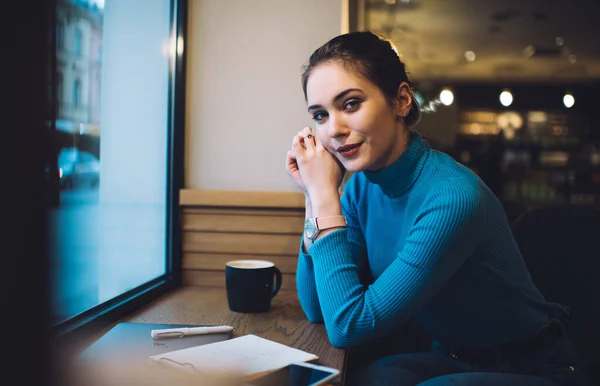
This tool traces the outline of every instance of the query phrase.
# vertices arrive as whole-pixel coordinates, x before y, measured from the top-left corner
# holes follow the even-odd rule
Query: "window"
[[[76,79],[73,84],[72,101],[73,106],[75,107],[79,107],[80,103],[81,89],[81,81],[78,79]]]
[[[60,105],[63,99],[63,77],[62,73],[59,72],[57,76],[57,101]]]
[[[60,99],[55,134],[59,147],[54,161],[60,180],[55,188],[59,198],[50,215],[53,298],[51,306],[53,322],[57,331],[70,334],[88,326],[100,327],[115,321],[138,304],[145,302],[172,287],[178,282],[180,273],[178,199],[183,170],[183,123],[184,89],[183,70],[184,54],[171,55],[158,49],[173,36],[184,40],[185,0],[105,0],[90,8],[81,2],[59,2],[59,13],[72,15],[74,23],[81,27],[75,32],[76,53],[82,50],[82,30],[102,47],[102,61],[83,63],[77,58],[62,58],[67,63],[58,63],[59,78],[72,84],[72,105],[86,108],[72,109]],[[136,31],[143,30],[145,34],[132,34]]]
[[[57,49],[59,49],[59,50],[64,48],[64,24],[60,20],[57,25],[56,32],[56,41]]]
[[[81,58],[83,49],[82,50],[83,41],[82,43],[83,38],[81,29],[77,28],[75,30],[75,53],[79,58],[80,56]]]

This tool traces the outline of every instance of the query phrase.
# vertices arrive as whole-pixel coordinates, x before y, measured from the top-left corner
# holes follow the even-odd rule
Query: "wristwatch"
[[[337,227],[346,227],[347,225],[346,218],[340,214],[336,216],[332,216],[315,218],[307,218],[304,226],[304,230],[306,237],[312,241],[316,239],[319,233],[324,230]]]

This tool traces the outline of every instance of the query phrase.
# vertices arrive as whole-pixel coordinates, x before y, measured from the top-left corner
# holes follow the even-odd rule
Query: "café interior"
[[[27,215],[40,222],[38,243],[19,243],[23,271],[35,259],[44,270],[14,282],[17,293],[27,279],[33,292],[15,305],[15,312],[31,315],[32,343],[45,342],[38,358],[48,369],[33,375],[62,384],[165,384],[176,379],[160,372],[153,375],[124,359],[114,371],[74,371],[71,361],[90,348],[124,351],[126,337],[106,339],[117,326],[143,325],[150,345],[149,329],[188,326],[233,326],[233,338],[251,334],[318,356],[320,364],[340,371],[333,384],[344,385],[348,373],[360,363],[393,354],[428,350],[432,341],[412,320],[389,336],[359,347],[341,348],[331,345],[324,324],[309,323],[298,301],[296,275],[299,246],[304,231],[305,199],[286,173],[283,162],[293,136],[303,127],[315,125],[307,111],[300,81],[301,69],[314,49],[340,33],[368,30],[389,41],[407,68],[422,115],[415,128],[434,150],[444,152],[477,174],[498,198],[535,284],[548,299],[568,305],[573,313],[567,327],[592,381],[600,385],[600,346],[597,267],[600,226],[600,57],[599,0],[458,1],[436,0],[54,0],[44,2],[44,16],[28,18],[33,35],[18,48],[37,47],[44,59],[36,64],[38,91],[50,87],[50,99],[31,103],[47,104],[28,116],[43,123],[35,134],[44,141],[28,140],[25,148],[43,156],[43,179],[22,184],[43,206]],[[278,271],[275,293],[267,312],[235,312],[231,308],[227,278],[233,260],[269,261]],[[209,378],[177,379],[178,384],[232,384]],[[23,85],[30,85],[29,67],[23,67]],[[51,42],[50,46],[33,44],[41,38]],[[32,122],[14,121],[25,130]],[[25,305],[40,304],[38,312]],[[169,352],[155,343],[152,349]]]

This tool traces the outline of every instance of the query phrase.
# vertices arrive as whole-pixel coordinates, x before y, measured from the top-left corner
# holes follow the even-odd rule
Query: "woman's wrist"
[[[339,192],[335,191],[316,195],[310,196],[312,213],[312,217],[322,217],[340,215],[342,214],[341,208],[340,197]]]
[[[312,217],[312,204],[310,198],[310,197],[306,192],[305,197],[305,219]],[[304,232],[303,231],[303,235],[302,235],[304,243],[303,253],[308,254],[308,249],[312,244],[312,240],[311,240],[306,236]]]
[[[307,194],[305,197],[305,218],[307,219],[313,217],[317,218],[320,217],[324,217],[342,215],[341,205],[339,192],[335,191],[322,194],[313,194],[312,196]],[[314,243],[303,233],[304,243],[304,247],[303,252],[308,254],[308,248]],[[340,228],[332,228],[320,232],[318,238],[319,238]]]
[[[312,216],[312,203],[309,195],[306,192],[305,197],[305,211],[306,215],[305,218],[313,217]]]

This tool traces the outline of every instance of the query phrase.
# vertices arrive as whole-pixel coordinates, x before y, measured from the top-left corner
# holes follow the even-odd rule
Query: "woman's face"
[[[401,84],[398,100],[391,106],[379,88],[359,74],[345,69],[335,62],[320,65],[313,69],[307,83],[308,112],[312,115],[316,125],[316,134],[325,148],[337,158],[349,172],[356,172],[367,170],[377,170],[387,166],[394,162],[404,150],[408,133],[404,125],[404,118],[410,109],[412,100],[405,83]]]

